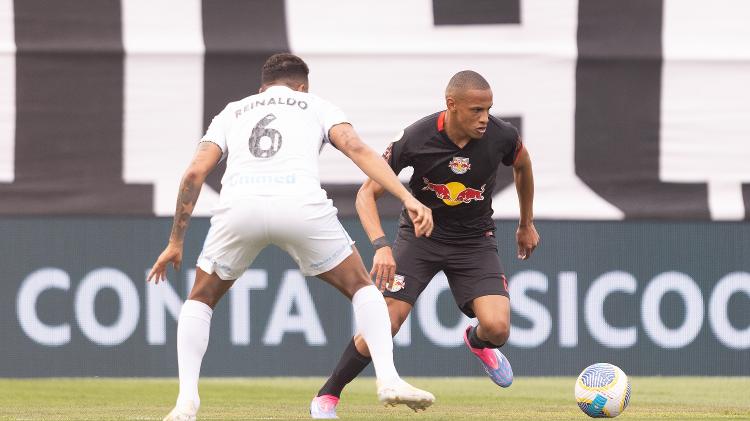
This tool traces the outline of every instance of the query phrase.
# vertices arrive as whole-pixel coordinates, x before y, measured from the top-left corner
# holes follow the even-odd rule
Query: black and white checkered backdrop
[[[537,218],[613,220],[637,218],[744,220],[750,215],[750,6],[744,0],[490,0],[466,2],[459,0],[378,1],[294,0],[59,0],[0,0],[0,215],[171,215],[178,180],[209,120],[228,102],[258,91],[260,64],[273,52],[292,51],[310,63],[312,91],[342,107],[366,141],[380,150],[407,124],[443,107],[443,87],[453,72],[468,68],[484,73],[494,88],[494,112],[519,124],[533,159],[537,189],[535,207]],[[332,147],[322,155],[321,180],[343,214],[352,214],[353,193],[364,175]],[[505,169],[494,193],[496,218],[516,218],[518,210],[509,172]],[[207,216],[220,188],[218,170],[204,190],[196,214]],[[386,203],[385,213],[395,214],[397,206]]]

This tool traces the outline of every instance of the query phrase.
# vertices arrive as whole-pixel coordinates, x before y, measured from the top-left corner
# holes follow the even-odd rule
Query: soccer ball
[[[578,377],[575,386],[575,396],[577,404],[583,412],[591,417],[600,418],[613,418],[623,412],[629,403],[631,388],[627,375],[617,366],[607,363],[596,363],[585,368]]]

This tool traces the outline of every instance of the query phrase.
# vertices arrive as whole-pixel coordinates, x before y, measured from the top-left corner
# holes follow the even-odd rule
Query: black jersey
[[[421,202],[432,209],[434,224],[432,238],[448,241],[458,239],[482,236],[496,229],[492,217],[492,194],[495,185],[496,173],[500,162],[507,166],[512,165],[523,147],[517,129],[510,124],[491,115],[483,138],[470,140],[462,149],[449,139],[444,130],[445,110],[423,118],[405,129],[400,139],[390,144],[383,156],[397,175],[405,167],[413,167],[414,171],[409,183],[413,195]],[[400,225],[413,226],[405,210],[401,217]]]

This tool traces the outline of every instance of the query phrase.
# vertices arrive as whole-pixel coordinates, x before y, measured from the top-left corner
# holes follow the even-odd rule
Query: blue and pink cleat
[[[339,401],[339,398],[332,395],[322,395],[314,398],[311,403],[310,412],[311,418],[316,419],[338,419],[336,412],[336,407]]]
[[[492,381],[496,384],[505,388],[510,386],[513,381],[513,373],[511,365],[507,359],[498,349],[490,348],[475,348],[471,346],[467,335],[472,326],[468,326],[464,333],[464,342],[469,349],[480,361],[484,369]]]

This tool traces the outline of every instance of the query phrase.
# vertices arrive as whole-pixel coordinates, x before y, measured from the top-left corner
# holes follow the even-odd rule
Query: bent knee
[[[344,290],[342,291],[346,295],[351,299],[355,294],[358,291],[363,288],[374,285],[373,284],[368,277],[354,277],[343,286]]]
[[[504,345],[507,341],[509,337],[510,333],[510,326],[508,322],[502,321],[497,321],[486,326],[482,326],[483,333],[487,336],[488,341],[494,344],[499,346]]]
[[[386,301],[388,308],[389,316],[391,324],[391,331],[392,337],[396,335],[405,321],[408,317],[411,310],[411,304],[388,297]]]
[[[391,324],[391,332],[392,336],[396,335],[400,329],[400,328],[408,316],[408,313],[404,314],[399,314],[401,313],[396,312],[389,308],[389,313]]]
[[[203,303],[207,305],[212,309],[214,309],[218,303],[221,297],[209,291],[201,290],[196,291],[191,291],[188,297],[188,300],[198,301]]]
[[[399,332],[400,328],[403,323],[404,320],[394,320],[392,317],[391,322],[391,335],[394,336]]]

